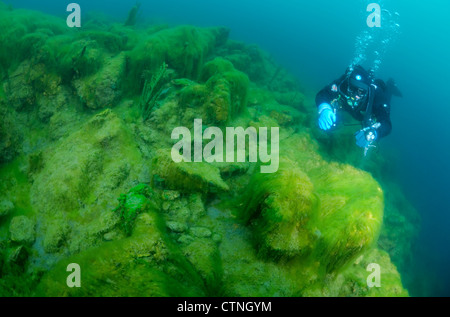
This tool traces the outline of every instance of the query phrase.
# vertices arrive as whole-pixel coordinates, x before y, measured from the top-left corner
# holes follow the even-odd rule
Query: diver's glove
[[[355,134],[356,142],[357,145],[362,148],[369,148],[372,144],[374,142],[377,140],[377,132],[374,128],[370,127],[362,129]]]
[[[323,130],[329,130],[336,122],[336,115],[330,105],[326,103],[322,103],[318,108],[319,112],[319,127]]]

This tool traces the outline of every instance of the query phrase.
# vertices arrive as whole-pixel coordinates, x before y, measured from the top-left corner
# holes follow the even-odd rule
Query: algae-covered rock
[[[101,109],[107,107],[114,107],[121,96],[121,86],[123,78],[125,62],[125,54],[120,54],[108,60],[99,72],[90,76],[80,79],[74,81],[74,85],[81,99],[89,109]]]
[[[159,150],[153,161],[153,175],[163,179],[165,186],[171,189],[181,190],[185,192],[200,192],[205,193],[211,191],[225,191],[229,190],[228,185],[221,178],[219,169],[211,164],[204,162],[200,162],[190,163],[186,162],[176,163],[171,159],[170,151]]]
[[[235,69],[232,63],[221,58],[217,58],[206,63],[202,69],[200,80],[204,84],[201,84],[190,81],[180,84],[180,79],[175,83],[182,87],[179,93],[179,102],[181,107],[189,109],[201,109],[201,116],[197,116],[204,119],[206,124],[217,125],[222,125],[239,116],[247,106],[247,99],[249,84],[249,79],[245,74]]]
[[[340,273],[317,282],[303,289],[303,296],[317,296],[340,297],[344,296],[351,297],[404,297],[408,296],[408,292],[402,285],[401,279],[396,267],[392,263],[388,254],[384,251],[374,248],[365,252],[354,261]],[[373,266],[380,269],[380,274],[376,278],[371,276],[374,271]],[[379,281],[379,285],[374,284]]]
[[[208,295],[216,295],[221,293],[221,289],[222,287],[221,282],[223,271],[220,253],[215,242],[208,239],[196,239],[183,248],[183,251],[190,263],[192,263],[195,268],[199,273],[204,281],[206,290]]]
[[[157,199],[156,201],[156,196],[151,188],[148,185],[142,184],[131,189],[126,195],[122,194],[119,199],[119,206],[114,210],[119,216],[122,224],[122,228],[126,235],[130,235],[132,231],[135,219],[141,213],[148,210],[155,210],[159,209]]]
[[[215,123],[226,123],[229,119],[236,118],[243,110],[247,104],[247,97],[249,82],[248,77],[243,73],[236,70],[231,63],[223,59],[217,58],[212,61],[207,63],[202,70],[202,80],[206,80],[206,85],[211,92],[206,101],[205,110],[210,122]]]
[[[49,296],[118,296],[172,296],[200,296],[205,295],[201,278],[194,268],[184,257],[166,235],[163,222],[157,212],[149,211],[141,214],[137,217],[133,234],[128,238],[106,243],[99,247],[83,252],[76,256],[62,261],[42,279],[38,289],[39,294]],[[83,273],[82,288],[68,288],[66,284],[66,276],[65,268],[70,263],[78,263]]]
[[[267,175],[256,174],[248,189],[246,203],[241,215],[243,219],[251,222],[257,235],[256,242],[261,252],[275,258],[298,256],[320,262],[321,267],[328,273],[337,270],[377,240],[381,226],[383,211],[383,194],[378,184],[367,174],[348,166],[341,166],[334,164],[327,164],[306,174],[292,161],[283,160],[277,173]]]
[[[11,201],[3,199],[0,199],[0,218],[9,215],[14,209],[14,205]]]
[[[35,239],[35,222],[29,218],[25,216],[15,216],[11,221],[9,229],[10,233],[11,240],[14,242],[29,244],[33,243]]]
[[[309,223],[314,214],[317,202],[313,192],[314,188],[312,183],[308,176],[304,173],[291,161],[284,161],[277,173],[266,175],[255,175],[247,193],[249,197],[241,216],[247,222],[256,217],[253,223],[258,247],[262,253],[277,258],[284,256],[290,257],[309,253],[312,249],[314,240],[314,233],[309,228]]]
[[[139,175],[142,164],[142,159],[129,131],[121,120],[110,109],[94,116],[78,130],[71,134],[50,151],[46,152],[43,156],[43,169],[34,175],[34,180],[31,190],[31,202],[38,212],[38,218],[45,223],[53,223],[45,234],[45,250],[52,253],[58,251],[74,253],[100,243],[97,235],[105,233],[115,224],[103,217],[105,213],[112,214],[111,210],[116,207],[115,202],[121,192],[127,192],[131,186],[129,182]],[[67,225],[69,220],[72,228],[68,234]]]
[[[179,26],[174,28],[164,29],[152,34],[143,40],[129,53],[130,61],[129,84],[128,82],[127,89],[135,91],[142,86],[142,72],[145,70],[154,71],[164,62],[168,64],[169,68],[174,69],[181,78],[187,78],[196,79],[200,74],[201,69],[207,58],[215,46],[222,44],[226,41],[228,34],[228,30],[224,28],[216,28],[202,29],[191,26]]]
[[[56,210],[63,212],[71,212],[80,207],[79,200],[86,203],[104,194],[104,189],[108,188],[113,191],[133,172],[128,172],[118,178],[110,177],[102,179],[101,175],[110,175],[122,172],[125,162],[139,162],[140,157],[137,150],[130,141],[131,137],[120,119],[110,110],[106,110],[95,116],[78,131],[69,136],[52,152],[44,156],[45,168],[37,176],[32,188],[32,200],[41,211],[52,212]]]
[[[68,235],[70,231],[70,227],[69,224],[61,220],[55,220],[50,223],[46,225],[45,236],[43,242],[43,247],[46,253],[55,253],[59,251],[62,246],[66,241]]]

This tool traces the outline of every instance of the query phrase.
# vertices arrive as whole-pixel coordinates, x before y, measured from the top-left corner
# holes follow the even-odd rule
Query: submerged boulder
[[[324,272],[335,272],[377,241],[381,226],[383,214],[383,193],[376,181],[368,174],[350,166],[322,162],[319,167],[304,172],[301,167],[291,160],[282,158],[279,171],[273,174],[255,174],[245,195],[244,206],[240,213],[241,218],[252,225],[255,235],[256,246],[261,254],[273,259],[300,257],[318,263]]]
[[[67,250],[71,253],[78,252],[101,242],[97,238],[99,234],[104,234],[114,225],[114,221],[107,220],[103,215],[114,208],[116,199],[121,192],[126,192],[133,180],[137,178],[143,165],[141,156],[132,136],[122,121],[110,110],[106,110],[93,117],[78,130],[74,132],[60,142],[50,151],[45,152],[42,157],[43,168],[34,174],[34,180],[31,190],[31,202],[38,212],[38,220],[45,224],[41,229],[44,236],[44,249],[50,253]]]
[[[164,29],[150,35],[142,40],[129,54],[129,80],[127,89],[134,91],[142,87],[142,73],[144,70],[153,71],[158,67],[165,62],[169,67],[177,72],[179,77],[184,78],[197,79],[208,56],[216,46],[223,44],[227,39],[229,30],[223,27],[209,28],[199,28],[191,26],[179,26],[174,28]]]
[[[205,296],[205,291],[201,277],[194,268],[167,236],[163,221],[158,213],[150,208],[144,208],[137,217],[132,235],[127,238],[105,243],[96,248],[85,251],[73,257],[62,260],[54,269],[44,276],[38,288],[38,294],[48,296],[116,296],[120,293],[120,296]],[[83,271],[82,288],[68,288],[66,284],[66,277],[65,269],[69,263],[78,263]]]
[[[14,205],[12,202],[8,200],[0,199],[0,218],[9,215],[14,209]]]
[[[108,107],[110,108],[115,106],[121,95],[121,88],[125,67],[125,54],[120,54],[107,61],[100,71],[94,74],[74,81],[74,85],[81,99],[88,108],[93,109],[100,109]]]
[[[228,186],[221,177],[219,168],[218,168],[211,164],[204,162],[199,162],[191,163],[187,162],[175,163],[172,158],[169,150],[159,150],[153,161],[153,183],[158,179],[160,179],[168,189],[174,189],[189,193],[196,192],[204,193],[213,192],[221,192],[230,190]]]
[[[30,244],[34,242],[35,238],[35,222],[29,218],[25,216],[15,216],[11,221],[9,231],[10,231],[11,241],[19,243]]]

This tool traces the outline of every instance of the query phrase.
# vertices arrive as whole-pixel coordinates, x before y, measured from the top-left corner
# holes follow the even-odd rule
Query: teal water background
[[[391,39],[380,59],[381,64],[376,75],[383,79],[393,77],[404,95],[403,99],[393,98],[391,118],[393,123],[393,133],[381,142],[381,150],[396,158],[392,163],[397,173],[391,177],[401,184],[407,196],[422,216],[422,227],[414,257],[414,264],[408,274],[414,277],[410,285],[405,285],[412,295],[419,295],[450,296],[450,185],[450,129],[449,125],[450,111],[449,93],[450,89],[450,19],[448,15],[450,2],[445,0],[417,1],[384,0],[376,2],[392,14],[398,12],[395,22],[399,24],[398,35],[388,28],[390,15],[383,10],[381,30],[371,30],[366,24],[366,6],[373,1],[351,0],[340,1],[326,0],[309,1],[297,0],[173,0],[155,1],[143,0],[138,23],[192,24],[199,26],[228,26],[231,30],[230,38],[259,45],[299,78],[304,88],[312,94],[341,75],[356,56],[357,38],[366,31],[375,36],[375,49],[382,47],[381,40]],[[121,0],[79,0],[83,17],[108,15],[119,21],[124,21],[129,10],[136,2]],[[63,17],[67,17],[66,6],[72,1],[50,0],[10,0],[5,2],[17,8],[35,9]],[[373,66],[373,59],[362,64]],[[367,51],[368,56],[374,50],[372,45]]]

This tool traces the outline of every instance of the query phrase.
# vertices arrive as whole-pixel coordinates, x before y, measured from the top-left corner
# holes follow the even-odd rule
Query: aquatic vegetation
[[[125,57],[122,53],[105,63],[99,72],[87,77],[75,80],[74,85],[81,99],[86,106],[91,109],[101,109],[107,107],[114,107],[121,96],[121,86],[123,78],[125,61]]]
[[[145,37],[138,44],[128,55],[130,61],[127,76],[126,90],[130,92],[138,92],[144,83],[142,76],[144,69],[152,72],[156,71],[163,63],[167,63],[168,67],[177,73],[177,77],[182,78],[197,79],[203,66],[208,56],[215,46],[221,45],[227,40],[228,30],[224,28],[216,28],[202,29],[189,26],[180,26],[173,28],[160,30]]]
[[[78,32],[61,27],[61,20],[44,15],[31,19],[31,11],[8,9],[0,5],[0,54],[0,277],[0,295],[77,296],[407,296],[397,269],[406,267],[411,238],[416,233],[417,219],[400,191],[382,180],[383,159],[365,166],[369,173],[358,168],[358,155],[344,138],[335,141],[336,147],[311,124],[315,111],[293,77],[256,46],[228,40],[229,29],[157,25],[142,28],[135,26],[138,4],[131,10],[126,23],[114,24],[99,18],[90,21]],[[171,131],[178,126],[192,128],[194,119],[203,119],[204,127],[278,127],[280,131],[280,167],[277,173],[261,174],[258,163],[243,162],[175,163],[171,157]],[[369,288],[366,283],[368,263],[379,263],[383,268],[383,288]],[[83,269],[83,288],[68,288],[66,267],[69,263],[78,263]]]
[[[137,2],[135,6],[133,6],[128,15],[127,19],[125,23],[125,26],[134,26],[136,23],[137,19],[137,15],[141,6],[141,3]]]
[[[32,220],[25,216],[17,216],[12,219],[10,225],[10,229],[9,227],[11,237],[11,241],[19,243],[30,244],[35,241],[35,228],[34,230],[35,225]]]
[[[151,76],[151,79],[147,78],[145,81],[144,87],[142,91],[141,98],[139,104],[142,114],[144,121],[148,119],[151,111],[155,105],[157,100],[161,95],[164,82],[163,78],[166,74],[167,66],[164,62],[157,72]]]
[[[132,230],[135,220],[139,213],[141,213],[149,209],[153,210],[157,210],[158,208],[156,204],[152,199],[154,195],[152,190],[149,186],[142,184],[135,187],[130,190],[126,195],[122,193],[118,200],[120,205],[114,209],[114,212],[118,213],[120,218],[122,228],[127,236],[131,235]]]
[[[221,177],[219,169],[213,165],[205,162],[199,162],[195,164],[190,164],[186,162],[176,163],[172,160],[171,155],[169,150],[165,151],[159,150],[152,163],[154,176],[158,176],[164,183],[167,188],[181,190],[188,192],[196,192],[207,193],[211,191],[226,191],[230,188],[228,186]]]

